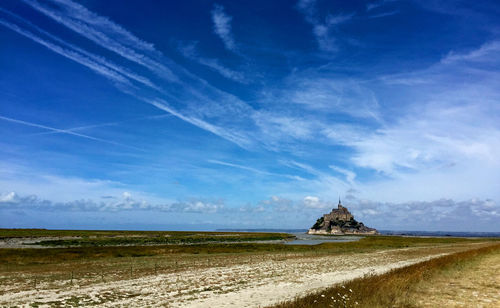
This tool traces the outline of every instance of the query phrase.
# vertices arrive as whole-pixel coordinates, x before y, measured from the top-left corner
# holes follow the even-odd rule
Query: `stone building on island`
[[[310,234],[332,234],[336,235],[353,234],[378,234],[378,231],[375,229],[367,227],[361,222],[357,222],[347,208],[342,205],[339,197],[339,201],[337,209],[333,209],[331,212],[320,217],[307,233]]]

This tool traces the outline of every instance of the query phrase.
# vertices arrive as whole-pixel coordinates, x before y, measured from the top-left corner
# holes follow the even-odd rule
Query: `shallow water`
[[[363,236],[347,236],[315,235],[311,235],[303,233],[290,233],[296,236],[296,240],[284,243],[290,245],[315,245],[323,243],[334,242],[351,242],[360,240]]]

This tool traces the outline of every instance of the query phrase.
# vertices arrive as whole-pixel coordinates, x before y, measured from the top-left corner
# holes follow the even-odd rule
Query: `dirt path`
[[[106,307],[141,307],[145,306],[160,307],[256,307],[270,305],[286,299],[301,295],[370,273],[379,274],[391,269],[405,266],[442,255],[479,246],[470,244],[468,245],[451,245],[436,247],[426,247],[379,251],[372,253],[311,257],[284,258],[280,261],[268,261],[256,260],[248,264],[194,270],[98,284],[83,287],[75,286],[56,289],[44,289],[43,285],[39,286],[39,290],[34,290],[6,293],[0,296],[0,305],[28,305],[34,303],[49,305],[98,305]]]

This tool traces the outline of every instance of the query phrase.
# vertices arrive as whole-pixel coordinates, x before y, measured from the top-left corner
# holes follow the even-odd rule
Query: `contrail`
[[[124,123],[143,120],[148,119],[156,119],[168,117],[173,116],[170,114],[162,114],[164,115],[149,116],[133,119],[121,121],[110,122],[98,124],[89,125],[76,127],[65,129],[63,130],[66,132],[72,132],[89,129],[93,128],[109,126],[118,125]],[[28,135],[32,136],[40,135],[57,134],[61,132],[53,131],[46,131],[48,132],[43,132],[31,134]]]
[[[52,131],[54,132],[67,134],[87,139],[106,143],[115,145],[134,149],[144,151],[143,149],[138,148],[119,143],[99,138],[94,137],[87,135],[78,133],[68,130],[60,129],[47,126],[35,123],[25,121],[6,117],[0,115],[0,120],[2,120],[10,122],[24,125],[34,127],[40,128]]]

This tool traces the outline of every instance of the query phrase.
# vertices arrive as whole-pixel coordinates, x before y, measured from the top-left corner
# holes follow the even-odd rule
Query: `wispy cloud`
[[[237,50],[236,49],[236,45],[233,37],[231,23],[232,17],[227,14],[226,13],[223,6],[218,4],[215,4],[211,12],[212,19],[214,26],[214,31],[220,38],[224,44],[227,50],[233,51]]]
[[[271,90],[267,89],[263,98],[271,103],[292,104],[302,107],[311,111],[317,111],[329,114],[345,114],[355,117],[371,119],[376,121],[380,121],[380,108],[379,103],[374,91],[364,83],[353,78],[341,78],[335,75],[319,74],[316,72],[307,71],[305,72],[294,72],[288,76],[281,88]]]
[[[179,44],[179,50],[183,56],[189,59],[197,62],[217,72],[221,75],[229,79],[242,83],[246,83],[248,82],[242,73],[231,69],[221,64],[219,60],[200,56],[197,47],[197,42],[192,42],[188,44]]]
[[[80,4],[67,0],[52,0],[71,14],[72,17],[76,19],[83,20],[87,23],[91,24],[107,33],[109,33],[114,36],[123,44],[133,48],[148,51],[155,51],[154,44],[141,40],[129,31],[105,17],[96,14],[90,11]]]
[[[95,63],[95,65],[102,65],[104,69],[108,69],[151,88],[161,92],[160,88],[147,78],[138,74],[131,72],[131,71],[108,60],[103,57],[98,56],[67,42],[52,34],[44,30],[27,20],[18,15],[11,12],[0,7],[0,11],[38,33],[50,40],[52,43],[37,36],[24,29],[24,30],[16,25],[5,21],[4,22],[10,25],[5,24],[3,25],[37,42],[44,41],[51,46],[58,46],[55,44],[61,44],[56,50],[64,50],[64,47],[78,55],[79,54],[81,58],[86,57]],[[46,46],[53,51],[58,52],[50,47]]]
[[[351,14],[340,14],[336,15],[328,14],[323,18],[317,9],[315,0],[300,0],[295,7],[304,15],[306,22],[312,25],[313,29],[312,31],[320,50],[326,52],[336,52],[338,49],[335,33],[337,26],[350,20],[355,15]]]
[[[198,118],[193,117],[184,115],[176,110],[172,107],[165,101],[160,99],[150,99],[142,97],[138,97],[139,99],[144,101],[179,118],[180,119],[192,124],[203,129],[223,138],[232,142],[238,145],[243,148],[248,148],[252,146],[252,141],[246,136],[237,132],[232,132],[227,130],[223,128],[209,123],[205,121]]]
[[[380,18],[395,15],[399,13],[399,10],[393,10],[395,11],[391,11],[377,14],[370,15],[367,17],[373,19],[376,18]]]
[[[54,0],[55,7],[50,8],[46,5],[42,4],[35,0],[23,0],[32,7],[42,13],[102,47],[111,51],[129,60],[145,67],[162,77],[170,81],[177,81],[178,79],[171,69],[159,62],[144,54],[137,51],[137,49],[153,51],[153,45],[144,42],[125,30],[120,26],[106,18],[100,16],[91,12],[79,4],[69,0]]]
[[[118,89],[160,109],[170,113],[178,118],[217,135],[242,147],[247,147],[250,143],[249,138],[233,129],[209,123],[206,118],[212,118],[214,114],[220,119],[231,119],[242,111],[235,108],[247,109],[251,113],[251,108],[233,96],[212,86],[206,81],[190,73],[163,56],[162,61],[168,62],[184,80],[180,81],[176,76],[172,79],[171,69],[139,51],[144,49],[149,50],[154,47],[150,43],[147,48],[133,49],[131,42],[140,42],[140,39],[131,39],[131,33],[126,34],[122,33],[123,28],[106,18],[100,19],[102,21],[95,24],[91,17],[96,15],[80,5],[68,0],[58,0],[55,8],[43,5],[36,1],[26,0],[29,5],[99,45],[162,75],[171,75],[166,79],[176,82],[181,82],[182,87],[170,87],[170,92],[163,88],[158,95],[146,96],[137,84],[132,84],[131,80],[136,80],[153,88],[160,89],[147,79],[126,69],[114,65],[103,57],[92,54],[48,34],[52,40],[59,42],[67,48],[61,46],[43,39],[27,30],[5,20],[0,20],[1,24],[18,33],[25,36],[55,52],[87,67],[114,82]],[[172,104],[167,104],[164,97],[173,102],[188,107],[181,111]],[[155,51],[155,57],[162,54]],[[231,116],[224,116],[228,111]],[[108,26],[111,22],[115,26]],[[215,100],[209,96],[215,96]],[[203,93],[199,89],[204,89]]]
[[[347,182],[349,182],[352,186],[354,183],[354,181],[356,177],[356,173],[353,172],[344,168],[338,167],[339,166],[330,165],[329,168],[344,175],[345,175]]]
[[[75,51],[67,49],[40,38],[32,33],[2,19],[0,19],[0,24],[30,39],[63,56],[87,67],[99,74],[104,76],[120,85],[130,87],[134,87],[127,78],[108,68]]]
[[[312,138],[314,135],[314,130],[317,126],[314,122],[299,116],[289,115],[282,112],[260,111],[251,115],[256,124],[260,128],[261,134],[266,135],[266,143],[270,146],[279,146],[283,141],[292,140],[306,140]]]
[[[383,6],[387,4],[388,3],[393,2],[398,0],[377,0],[372,2],[367,3],[366,8],[367,11],[371,11],[378,8]]]
[[[455,62],[463,61],[480,62],[486,63],[491,61],[497,57],[500,50],[500,41],[491,41],[482,45],[478,48],[466,53],[455,52],[453,51],[449,52],[442,60],[441,58],[441,63],[446,64],[451,64]]]
[[[300,176],[285,174],[271,172],[258,169],[251,167],[233,163],[221,161],[219,160],[208,160],[209,163],[240,169],[252,172],[257,174],[264,175],[272,176],[283,177],[295,180],[304,180]]]
[[[303,170],[312,175],[321,176],[323,175],[323,172],[320,171],[307,164],[298,162],[293,160],[288,160],[286,161],[282,161],[283,164],[290,167]]]
[[[359,184],[354,181],[355,175],[347,170],[335,170],[336,172],[346,176],[346,180],[331,172],[321,170],[308,164],[291,160],[283,160],[279,162],[286,166],[294,169],[303,171],[313,176],[303,183],[301,184],[306,191],[313,193],[324,199],[333,198],[337,197],[341,193],[358,186]]]

